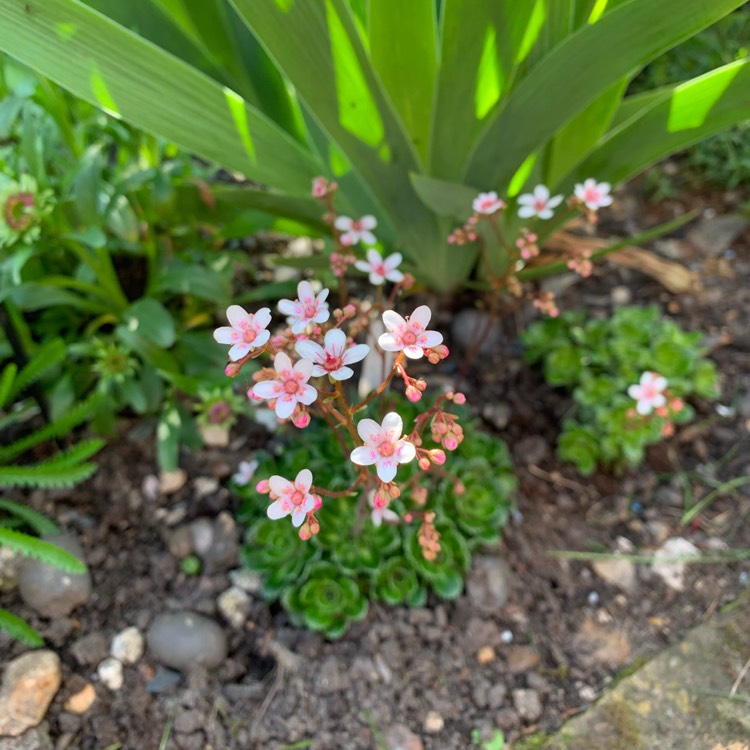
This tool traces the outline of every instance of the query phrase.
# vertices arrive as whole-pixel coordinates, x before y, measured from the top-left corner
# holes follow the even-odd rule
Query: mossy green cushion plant
[[[349,623],[365,616],[370,599],[391,605],[424,606],[431,590],[444,599],[460,595],[473,550],[482,544],[497,542],[512,507],[512,494],[516,486],[507,449],[502,442],[467,423],[464,438],[447,473],[429,485],[417,484],[417,492],[405,493],[390,505],[399,512],[380,516],[363,497],[326,498],[317,514],[321,531],[308,542],[303,544],[291,524],[280,524],[266,517],[266,505],[250,485],[234,489],[246,498],[242,516],[248,527],[243,551],[246,565],[263,575],[263,593],[270,601],[279,599],[295,623],[323,632],[329,638],[341,637]],[[337,458],[339,447],[331,432],[313,422],[303,435],[292,433],[278,457],[263,453],[256,454],[259,476],[292,474],[295,466],[305,465],[328,487],[346,487],[350,480]],[[435,527],[440,535],[440,550],[433,561],[425,558],[418,521],[409,524],[409,509],[436,513]],[[411,478],[428,478],[413,464],[400,467],[407,487]],[[397,408],[406,415],[417,407],[401,400]],[[400,517],[405,523],[391,523]]]
[[[587,320],[585,313],[572,311],[555,318],[534,323],[523,336],[526,358],[531,362],[541,361],[548,383],[570,389],[576,405],[563,423],[563,430],[558,443],[558,454],[561,459],[573,462],[581,474],[590,475],[598,465],[618,471],[641,464],[646,446],[659,442],[671,434],[675,424],[690,422],[695,412],[686,400],[696,396],[711,399],[718,395],[715,365],[706,358],[699,333],[685,331],[672,321],[662,318],[655,307],[622,307],[606,320]],[[642,389],[652,382],[657,386],[650,399],[643,398]]]

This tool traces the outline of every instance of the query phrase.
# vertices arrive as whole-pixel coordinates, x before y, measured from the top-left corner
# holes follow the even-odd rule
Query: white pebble
[[[595,591],[591,591],[588,595],[587,599],[589,606],[595,606],[599,601],[599,594]]]
[[[750,573],[749,575],[747,571],[741,571],[739,575],[739,580],[740,584],[744,586],[747,585],[750,580]]]
[[[430,734],[435,734],[440,732],[444,727],[445,722],[442,716],[438,712],[431,710],[426,714],[423,725],[424,731]]]
[[[512,631],[506,628],[501,634],[501,643],[508,644],[513,642],[514,638]]]
[[[113,691],[117,691],[123,686],[124,680],[123,665],[118,659],[111,657],[101,662],[97,668],[97,673],[102,683],[108,688]]]
[[[134,664],[140,660],[143,655],[144,649],[144,639],[137,627],[131,626],[123,630],[114,636],[111,644],[110,653],[117,659],[125,664]]]
[[[236,629],[241,629],[247,619],[251,604],[250,596],[242,589],[236,586],[233,586],[221,593],[217,599],[217,605],[219,610],[226,620]]]

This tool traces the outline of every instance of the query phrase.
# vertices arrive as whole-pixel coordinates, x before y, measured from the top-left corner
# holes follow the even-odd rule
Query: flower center
[[[285,393],[292,395],[297,393],[299,389],[299,385],[297,381],[293,379],[289,379],[285,381],[283,386]]]
[[[362,230],[362,225],[360,220],[356,220],[352,221],[351,229],[354,231],[358,232]]]
[[[32,221],[32,214],[31,210],[34,205],[33,194],[26,192],[10,195],[6,201],[3,212],[6,223],[14,230],[20,231],[28,227]]]
[[[406,346],[413,346],[417,341],[417,336],[412,330],[408,330],[403,333],[402,338],[403,344]]]
[[[341,357],[326,352],[326,357],[324,367],[327,371],[332,372],[337,370],[341,368],[343,364]]]
[[[593,202],[598,203],[600,199],[600,192],[596,189],[592,188],[585,191],[585,198],[587,202]]]
[[[243,342],[250,344],[257,338],[257,333],[255,329],[250,327],[244,329],[243,336]]]
[[[380,456],[385,457],[389,457],[393,455],[395,451],[395,444],[389,441],[385,441],[379,445],[377,449]]]
[[[299,506],[303,504],[305,500],[305,494],[299,490],[295,490],[291,497],[291,501],[295,506]]]
[[[304,302],[304,311],[305,317],[310,319],[314,318],[317,314],[317,305],[313,302]]]
[[[534,206],[537,211],[541,211],[545,209],[546,207],[546,201],[542,200],[536,200],[534,204]]]

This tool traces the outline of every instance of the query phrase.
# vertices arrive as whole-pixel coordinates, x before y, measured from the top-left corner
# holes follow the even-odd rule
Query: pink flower
[[[523,194],[518,197],[518,216],[522,218],[529,218],[535,216],[542,219],[550,219],[553,215],[553,209],[559,205],[563,199],[563,195],[558,195],[551,197],[549,189],[544,185],[540,184],[535,187],[532,194]]]
[[[381,348],[386,351],[403,351],[406,356],[412,359],[421,358],[424,354],[424,348],[436,347],[442,343],[444,337],[439,332],[426,330],[431,317],[431,311],[428,306],[422,305],[415,309],[409,318],[405,319],[394,311],[388,310],[383,313],[382,318],[387,332],[380,335],[378,342]]]
[[[316,296],[312,286],[309,281],[301,281],[298,285],[298,300],[283,299],[278,302],[278,310],[288,316],[287,321],[291,328],[292,333],[299,334],[311,323],[322,323],[327,321],[330,316],[328,305],[325,301],[329,293],[329,289],[324,289]]]
[[[614,200],[610,194],[611,186],[608,182],[597,183],[594,178],[588,178],[581,184],[577,184],[574,191],[575,195],[583,202],[588,209],[594,210],[611,205]]]
[[[314,198],[321,198],[327,195],[329,191],[329,184],[326,178],[321,176],[318,176],[314,178],[313,177],[311,193]]]
[[[365,466],[375,464],[378,477],[383,482],[388,483],[392,481],[396,474],[397,464],[410,462],[416,457],[416,450],[413,444],[402,438],[403,432],[403,422],[400,416],[395,411],[386,414],[381,425],[371,419],[362,419],[357,426],[357,430],[365,445],[353,449],[350,458],[354,464]]]
[[[271,313],[269,308],[262,308],[253,314],[248,314],[240,305],[231,305],[227,310],[227,315],[230,325],[216,329],[213,334],[215,340],[221,344],[232,344],[228,354],[230,359],[235,361],[240,359],[250,352],[265,345],[270,337],[270,332],[266,330],[271,321]]]
[[[335,228],[341,232],[340,241],[345,246],[355,245],[361,241],[371,245],[377,242],[376,238],[372,231],[377,225],[377,221],[375,217],[371,215],[365,215],[358,219],[353,219],[347,216],[341,216],[337,217],[334,223]]]
[[[316,499],[310,492],[312,484],[312,472],[308,469],[303,469],[297,474],[294,483],[278,475],[270,476],[269,483],[272,495],[278,497],[267,509],[267,515],[270,519],[277,520],[285,517],[291,514],[294,527],[300,527],[304,521],[307,514],[315,509]]]
[[[339,329],[331,329],[325,335],[323,348],[316,342],[308,340],[298,341],[294,347],[300,356],[313,362],[312,376],[319,377],[328,374],[335,380],[344,380],[353,376],[353,370],[346,365],[362,361],[369,351],[369,346],[361,344],[351,346],[347,349],[347,338],[345,333]]]
[[[644,415],[650,414],[653,409],[663,407],[666,403],[666,398],[664,392],[667,386],[667,382],[665,378],[651,371],[647,371],[642,374],[639,384],[631,385],[628,389],[628,395],[637,401],[636,409],[639,414]]]
[[[399,521],[399,517],[397,513],[390,509],[387,505],[383,506],[380,506],[376,504],[374,499],[375,495],[374,491],[370,491],[367,496],[368,502],[371,508],[371,519],[374,526],[380,527],[384,521],[387,523],[394,523]]]
[[[370,248],[367,252],[367,261],[360,260],[355,262],[355,267],[359,270],[365,273],[369,273],[369,280],[372,285],[382,285],[386,280],[394,282],[401,282],[404,278],[404,274],[397,269],[402,260],[402,255],[398,253],[394,253],[390,255],[384,260],[378,251]]]
[[[275,412],[278,418],[285,419],[292,415],[298,403],[305,405],[311,405],[317,398],[318,394],[315,388],[307,384],[313,369],[313,362],[308,359],[301,359],[293,367],[289,356],[282,351],[275,355],[274,363],[277,379],[260,381],[254,385],[251,392],[254,397],[267,400],[275,399]]]
[[[502,209],[505,208],[505,202],[498,198],[497,193],[493,191],[486,193],[481,193],[473,200],[472,207],[475,212],[480,214],[489,215],[493,214]]]
[[[232,481],[239,486],[243,486],[249,483],[258,467],[259,463],[256,459],[249,461],[241,461],[236,472],[232,476]]]

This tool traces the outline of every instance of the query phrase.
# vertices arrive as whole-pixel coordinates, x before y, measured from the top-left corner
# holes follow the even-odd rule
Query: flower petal
[[[310,282],[306,280],[303,280],[299,282],[297,289],[298,293],[298,299],[301,301],[307,298],[314,298],[315,294],[312,286]]]
[[[296,485],[296,489],[303,491],[304,493],[308,493],[312,484],[313,478],[312,472],[306,468],[299,471],[295,479],[294,484]]]
[[[303,385],[299,390],[296,395],[297,400],[304,405],[310,405],[318,398],[318,391],[313,386],[307,385]]]
[[[298,399],[296,395],[284,393],[276,398],[275,414],[281,419],[286,419],[292,415],[297,405]]]
[[[254,395],[262,399],[272,399],[277,397],[281,391],[281,387],[278,381],[272,380],[260,381],[253,386],[252,391]]]
[[[389,483],[395,478],[397,471],[397,463],[394,456],[386,458],[382,458],[378,461],[376,469],[378,477],[382,482]]]
[[[415,323],[425,330],[429,323],[431,316],[431,309],[426,305],[421,305],[414,310],[409,319],[410,324]]]
[[[536,201],[542,201],[546,202],[549,198],[550,194],[549,188],[542,184],[538,184],[533,190],[533,195]]]
[[[267,517],[273,520],[278,520],[289,515],[291,511],[291,505],[287,499],[278,499],[267,507]]]
[[[251,348],[259,348],[263,346],[267,343],[270,338],[270,332],[264,329],[257,335],[254,341],[251,346]]]
[[[321,362],[325,361],[325,351],[320,345],[313,341],[309,340],[301,340],[296,342],[295,349],[299,356],[305,359],[311,360],[314,362]]]
[[[524,205],[519,208],[517,213],[520,218],[530,218],[536,216],[536,211],[533,206],[529,205]]]
[[[371,465],[375,463],[378,457],[377,453],[372,449],[365,446],[360,446],[353,450],[350,455],[350,460],[357,465]]]
[[[294,315],[297,308],[297,302],[287,299],[281,299],[277,304],[277,308],[282,314],[287,315]]]
[[[375,236],[372,232],[364,230],[360,234],[361,238],[364,243],[368,244],[376,244],[377,240]]]
[[[366,256],[370,266],[374,267],[378,265],[383,262],[381,254],[374,248],[371,248],[367,250]]]
[[[441,333],[436,331],[424,331],[418,338],[418,344],[423,347],[431,348],[440,345],[443,341],[443,337]]]
[[[220,344],[230,344],[234,343],[232,335],[236,333],[235,329],[228,326],[224,326],[213,331],[213,339]]]
[[[304,379],[305,382],[310,378],[314,364],[313,360],[306,358],[302,358],[294,364],[293,371],[297,374],[301,375]]]
[[[347,365],[361,361],[366,357],[370,350],[369,344],[358,344],[350,347],[344,353],[342,357],[342,362]]]
[[[227,318],[230,324],[234,327],[238,327],[247,319],[248,315],[244,308],[238,305],[230,305],[227,309]]]
[[[372,215],[365,215],[360,218],[360,225],[363,229],[367,230],[371,230],[377,228],[377,222],[376,218]]]
[[[332,378],[337,381],[342,381],[351,378],[355,372],[351,368],[343,366],[336,370],[329,373]]]
[[[398,440],[396,446],[395,455],[399,463],[407,463],[413,460],[416,456],[416,448],[412,443],[406,440]]]
[[[324,342],[325,350],[339,357],[346,345],[347,336],[341,329],[332,329],[325,333]]]
[[[341,231],[347,231],[351,230],[353,221],[350,217],[341,215],[336,218],[334,224],[335,228]]]
[[[383,419],[381,427],[382,431],[387,434],[391,442],[395,442],[401,438],[403,434],[403,421],[400,415],[396,412],[388,412]]]
[[[413,359],[417,359],[421,358],[424,354],[423,347],[415,345],[411,345],[403,348],[402,351],[408,358]]]
[[[365,273],[370,273],[371,268],[369,262],[361,260],[357,260],[354,264],[356,269]]]
[[[381,425],[374,420],[366,418],[359,421],[357,425],[357,431],[362,440],[366,443],[369,443],[375,440],[381,434],[382,430]]]
[[[251,347],[250,345],[244,342],[237,343],[229,349],[228,354],[229,358],[233,361],[239,360],[243,357],[250,351]]]
[[[292,364],[290,359],[288,355],[284,352],[278,352],[274,359],[274,367],[277,372],[281,372],[287,370],[292,370]]]
[[[393,352],[402,350],[402,347],[397,342],[393,334],[389,333],[384,333],[379,336],[378,341],[379,346],[384,350]]]
[[[370,284],[374,286],[378,286],[382,285],[385,281],[385,276],[381,275],[378,271],[372,271],[369,276],[369,280]]]
[[[290,494],[294,492],[294,484],[280,475],[272,475],[269,479],[269,485],[272,493],[280,497],[286,494]]]
[[[295,506],[295,507],[292,513],[292,522],[294,527],[297,528],[301,526],[305,519],[307,514],[302,506]]]

